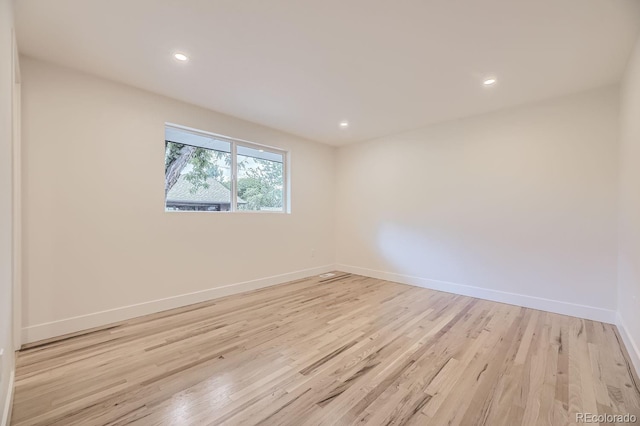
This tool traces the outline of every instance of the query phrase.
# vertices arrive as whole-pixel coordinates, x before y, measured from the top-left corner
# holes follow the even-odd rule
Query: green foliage
[[[181,144],[173,143],[165,140],[165,175],[168,170],[170,165],[177,160],[180,155],[180,152],[185,145]]]
[[[254,164],[248,165],[246,160],[239,162],[238,167],[243,169],[243,174],[246,175],[238,180],[238,196],[246,202],[246,204],[238,206],[239,209],[250,210],[260,210],[263,208],[281,208],[283,205],[282,193],[283,195],[283,168],[281,163],[260,159],[253,159]]]
[[[209,188],[209,184],[207,183],[207,179],[212,178],[216,179],[222,175],[222,173],[218,165],[213,162],[213,151],[201,148],[197,148],[189,163],[193,168],[185,174],[185,179],[192,184],[190,191],[191,193],[195,194],[199,188]]]
[[[238,181],[238,196],[245,202],[238,205],[240,210],[259,210],[267,208],[283,208],[283,167],[282,163],[256,158],[239,155],[237,167],[240,177]],[[208,179],[215,179],[227,188],[231,190],[231,182],[224,177],[222,166],[231,167],[231,154],[197,147],[189,160],[187,170],[184,174],[185,179],[191,183],[190,192],[195,194],[200,188],[209,188]],[[165,149],[165,175],[169,168],[180,156],[185,145],[167,141]]]
[[[229,166],[231,161],[230,155],[227,153],[197,147],[189,162],[191,169],[184,175],[186,180],[192,184],[190,192],[194,194],[201,188],[210,188],[206,180],[211,178],[219,181],[224,184],[225,182],[223,173],[217,160],[224,160]],[[166,142],[165,163],[165,173],[171,163],[177,159],[184,144],[180,144],[171,142]]]

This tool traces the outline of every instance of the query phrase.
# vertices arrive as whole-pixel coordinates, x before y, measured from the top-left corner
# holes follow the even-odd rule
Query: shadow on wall
[[[458,276],[461,266],[452,251],[441,241],[435,235],[431,238],[426,238],[423,230],[419,233],[393,223],[382,223],[379,228],[377,235],[377,245],[379,252],[392,270],[387,272],[423,278],[442,279],[435,275],[439,271],[451,271],[451,276]]]

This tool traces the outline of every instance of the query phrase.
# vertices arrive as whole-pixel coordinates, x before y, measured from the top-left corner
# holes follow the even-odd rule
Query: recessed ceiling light
[[[495,84],[497,80],[494,78],[491,78],[484,80],[483,83],[485,86],[489,86]]]
[[[180,61],[184,61],[183,62],[188,60],[188,58],[185,54],[181,53],[175,53],[174,56],[174,58]]]
[[[347,128],[349,125],[348,121],[341,121],[339,124],[340,127],[343,128]]]

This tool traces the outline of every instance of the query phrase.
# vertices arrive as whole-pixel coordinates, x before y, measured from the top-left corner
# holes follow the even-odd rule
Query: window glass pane
[[[284,170],[283,165],[284,159],[282,153],[275,153],[260,149],[250,148],[237,144],[237,166],[238,170],[237,193],[237,202],[238,210],[269,211],[284,211]]]
[[[165,137],[165,207],[167,211],[229,211],[231,207],[231,146],[228,142],[167,127]]]

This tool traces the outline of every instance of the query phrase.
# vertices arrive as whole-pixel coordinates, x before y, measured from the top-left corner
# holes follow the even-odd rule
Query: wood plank
[[[30,345],[18,353],[12,425],[130,425],[203,424],[328,425],[339,424],[438,425],[561,425],[575,423],[575,413],[640,414],[638,382],[615,326],[343,273],[329,279],[314,277],[117,323],[109,326]]]

